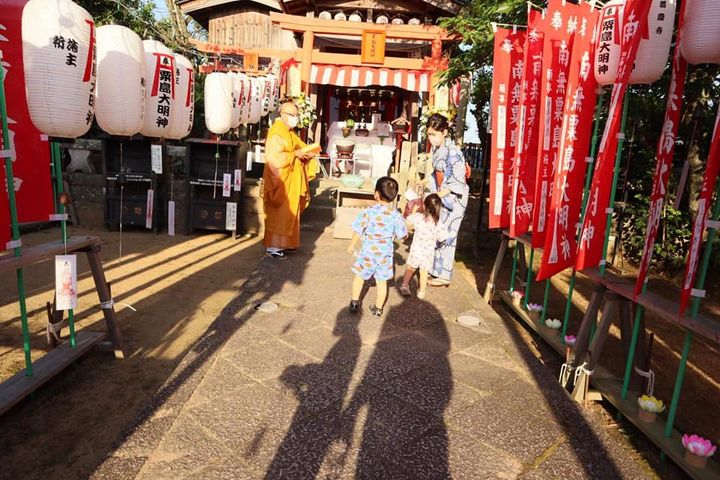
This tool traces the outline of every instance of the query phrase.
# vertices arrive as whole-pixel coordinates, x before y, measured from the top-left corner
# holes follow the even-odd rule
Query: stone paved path
[[[425,301],[402,298],[393,287],[383,317],[379,319],[366,312],[376,293],[371,288],[360,316],[348,313],[351,259],[345,251],[347,242],[332,239],[332,231],[304,233],[302,250],[283,262],[264,258],[254,274],[200,342],[190,352],[119,447],[97,470],[92,478],[133,479],[468,479],[503,478],[545,479],[556,478],[653,478],[631,452],[629,444],[611,437],[561,391],[552,372],[544,368],[513,328],[506,325],[481,299],[459,272],[450,288],[430,289]],[[466,328],[454,322],[459,314],[473,311],[483,319],[480,328]],[[274,301],[281,307],[274,313],[258,312],[252,307],[262,301]]]

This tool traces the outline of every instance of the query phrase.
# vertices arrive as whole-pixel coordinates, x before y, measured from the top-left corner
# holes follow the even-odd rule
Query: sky
[[[168,12],[166,4],[164,0],[157,0],[153,3],[155,4],[154,12],[156,19],[159,19],[164,18],[168,16]]]

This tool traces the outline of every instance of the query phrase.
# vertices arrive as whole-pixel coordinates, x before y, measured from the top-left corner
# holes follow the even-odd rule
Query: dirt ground
[[[720,444],[720,411],[717,407],[717,400],[720,396],[720,347],[695,334],[691,349],[674,427],[681,432],[696,433],[712,440],[714,444]],[[685,335],[685,330],[646,312],[645,325],[647,332],[655,335],[650,368],[656,372],[654,394],[669,406],[672,395]],[[473,271],[479,292],[483,293],[496,255],[500,237],[496,232],[482,234],[481,248],[472,255],[461,256],[457,258]],[[600,363],[621,379],[625,368],[624,357],[618,325],[612,325],[611,335],[605,345]],[[568,332],[573,334],[578,331],[583,315],[592,294],[593,282],[578,274]],[[554,277],[551,283],[548,318],[563,318],[571,272],[568,270]],[[628,421],[618,423],[619,428],[627,432],[639,448],[648,451],[646,457],[661,472],[663,467],[657,461],[657,449]],[[679,298],[680,290],[676,282],[654,276],[649,282],[648,291],[660,293],[667,298]],[[510,282],[512,250],[508,250],[496,283],[496,291],[507,290]],[[542,356],[548,366],[558,373],[562,363],[562,359],[533,335],[538,343],[538,354]],[[710,294],[703,302],[701,310],[716,319],[720,318],[720,304],[716,295]],[[544,282],[532,284],[530,296],[532,302],[542,303],[544,291]],[[493,303],[495,310],[508,319],[513,317],[499,299]],[[625,263],[621,270],[613,273],[634,277],[636,273],[632,266]],[[707,292],[717,292],[717,279],[710,278],[707,285]],[[615,414],[614,409],[608,404],[602,404],[611,419]],[[535,272],[539,265],[539,259],[535,257]]]
[[[117,315],[129,358],[115,361],[111,353],[91,352],[0,419],[0,478],[26,479],[55,478],[86,478],[108,453],[189,349],[237,292],[262,255],[262,244],[255,238],[233,240],[226,235],[212,233],[193,237],[159,235],[137,230],[123,232],[120,260],[120,233],[71,229],[71,235],[98,235],[105,241],[101,255],[107,279],[111,282]],[[13,276],[0,282],[0,382],[24,368],[21,331],[15,281]],[[46,321],[45,302],[53,300],[53,265],[48,262],[24,270],[33,358],[39,358],[46,350],[45,329]],[[75,317],[77,329],[104,330],[104,324],[93,282],[84,255],[78,255],[78,306]],[[51,229],[23,235],[24,246],[60,239],[59,229]]]

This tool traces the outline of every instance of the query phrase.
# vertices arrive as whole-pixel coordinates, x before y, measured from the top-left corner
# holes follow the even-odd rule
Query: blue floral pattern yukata
[[[436,248],[432,270],[429,272],[432,276],[443,280],[450,281],[453,273],[455,252],[457,245],[457,238],[460,227],[468,202],[469,188],[466,182],[465,160],[461,151],[451,140],[447,140],[445,144],[438,147],[434,150],[432,159],[434,170],[443,174],[442,183],[438,186],[436,182],[430,182],[430,189],[436,193],[446,189],[451,192],[442,198],[443,207],[441,210],[439,222],[446,228],[449,234],[447,240]]]
[[[366,280],[374,276],[376,281],[385,281],[393,278],[394,238],[404,238],[408,233],[403,219],[399,212],[388,205],[377,204],[363,210],[357,217],[352,225],[352,230],[362,238],[362,245],[360,251],[352,268],[354,274]]]

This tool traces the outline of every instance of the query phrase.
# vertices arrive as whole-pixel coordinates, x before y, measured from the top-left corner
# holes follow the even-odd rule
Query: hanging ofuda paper
[[[234,191],[241,191],[242,189],[242,174],[240,169],[236,169],[235,171],[234,169]]]
[[[162,174],[162,145],[157,144],[153,144],[151,147],[151,168],[154,173],[158,174]]]
[[[66,310],[75,309],[77,305],[77,280],[76,259],[76,255],[60,255],[55,257],[55,270],[56,310]]]
[[[232,175],[228,173],[224,173],[226,174],[223,174],[223,197],[229,197],[231,196],[232,184],[233,184],[232,179]]]
[[[237,222],[237,202],[227,202],[226,207],[226,230],[232,231],[236,230]]]
[[[153,222],[154,198],[154,190],[150,189],[147,191],[146,214],[146,222],[145,227],[148,229],[152,229]]]
[[[250,171],[252,169],[253,157],[253,153],[252,151],[248,151],[246,155],[246,171]]]
[[[168,203],[168,236],[175,236],[175,202],[171,200]]]

